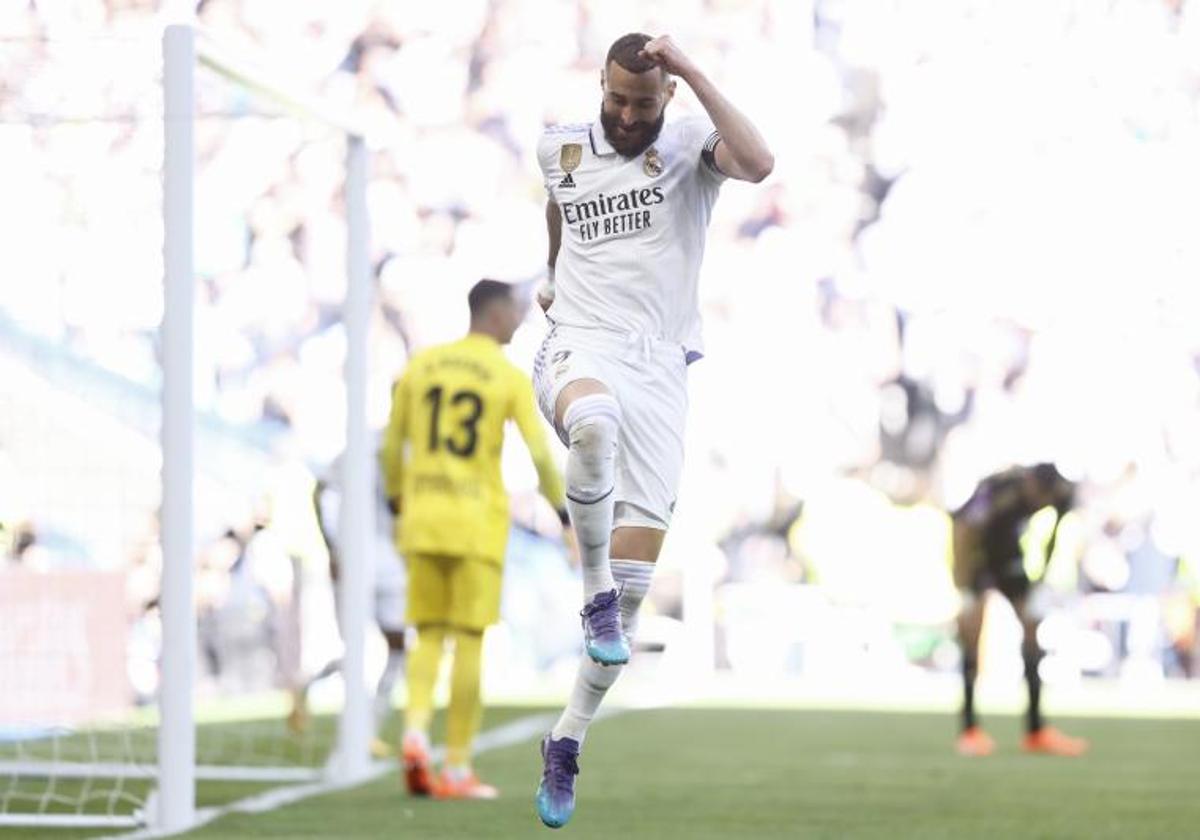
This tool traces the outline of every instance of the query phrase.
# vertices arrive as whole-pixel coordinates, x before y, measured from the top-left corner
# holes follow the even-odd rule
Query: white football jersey
[[[562,240],[555,268],[555,298],[548,315],[554,322],[574,326],[601,327],[678,342],[693,353],[701,350],[698,278],[709,220],[724,176],[716,168],[711,153],[720,137],[707,117],[690,117],[666,124],[653,144],[639,156],[627,159],[616,152],[607,140],[600,122],[549,127],[538,142],[538,156],[547,192],[561,210]]]

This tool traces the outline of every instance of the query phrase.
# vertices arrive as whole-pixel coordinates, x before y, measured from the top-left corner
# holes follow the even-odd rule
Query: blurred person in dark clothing
[[[951,514],[953,527],[953,577],[964,598],[958,621],[964,683],[962,728],[956,747],[962,755],[985,756],[994,752],[995,742],[979,725],[975,711],[974,687],[978,663],[978,648],[984,612],[984,594],[989,590],[997,590],[1010,601],[1023,627],[1022,655],[1029,696],[1025,736],[1021,744],[1024,751],[1076,757],[1088,749],[1087,741],[1069,736],[1046,724],[1041,712],[1041,679],[1038,668],[1044,654],[1035,636],[1043,613],[1035,596],[1039,585],[1027,574],[1021,540],[1031,518],[1043,509],[1053,508],[1057,517],[1045,548],[1046,562],[1052,557],[1061,519],[1075,504],[1075,485],[1062,476],[1054,464],[1042,463],[1032,466],[1017,467],[989,476],[980,482],[966,503]]]

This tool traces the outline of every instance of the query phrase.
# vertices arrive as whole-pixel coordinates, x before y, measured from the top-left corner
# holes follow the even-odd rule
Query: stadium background
[[[369,202],[377,298],[372,318],[370,422],[383,424],[390,382],[411,352],[465,328],[465,291],[478,276],[531,277],[543,258],[542,192],[532,148],[543,124],[594,117],[598,68],[610,40],[629,29],[671,33],[771,140],[777,171],[763,186],[726,185],[712,224],[701,284],[708,357],[692,369],[688,461],[676,520],[652,597],[658,635],[686,652],[688,665],[756,684],[800,676],[799,692],[885,674],[921,696],[944,696],[957,664],[950,623],[958,602],[948,575],[946,516],[984,474],[1013,462],[1049,459],[1086,484],[1086,506],[1068,527],[1051,568],[1063,608],[1049,640],[1048,681],[1066,691],[1092,676],[1149,693],[1165,679],[1195,675],[1200,594],[1200,216],[1200,10],[1183,0],[873,3],[728,0],[401,3],[210,0],[199,4],[200,23],[225,43],[268,56],[297,84],[349,109],[373,129]],[[128,686],[109,686],[105,702],[118,707],[152,698],[156,682],[158,324],[162,313],[160,3],[25,0],[0,5],[0,230],[0,510],[5,572],[119,572]],[[221,81],[201,78],[197,187],[196,395],[199,414],[197,577],[204,693],[214,696],[277,688],[336,649],[323,556],[308,502],[313,478],[343,445],[343,142]],[[555,520],[532,493],[534,477],[519,446],[505,460],[515,507],[503,626],[490,642],[489,685],[494,696],[553,694],[574,658],[576,580],[554,548]],[[1016,685],[1020,666],[1011,620],[997,610],[983,669]],[[543,327],[532,313],[509,354],[527,369]],[[31,662],[11,631],[2,661],[14,675]],[[75,651],[87,632],[66,621],[51,646]],[[13,617],[18,590],[0,585],[0,600]],[[682,84],[672,113],[697,108]],[[63,717],[85,720],[95,708],[70,708]]]

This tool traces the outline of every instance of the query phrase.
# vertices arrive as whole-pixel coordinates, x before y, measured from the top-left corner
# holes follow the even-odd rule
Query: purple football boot
[[[544,824],[551,828],[560,828],[568,822],[575,808],[575,778],[579,772],[577,761],[580,746],[578,741],[568,737],[554,740],[548,735],[542,740],[541,749],[544,764],[542,777],[535,799],[539,817]]]
[[[591,659],[601,665],[619,665],[627,663],[630,657],[630,647],[622,631],[618,590],[614,589],[596,594],[581,612],[586,651]]]

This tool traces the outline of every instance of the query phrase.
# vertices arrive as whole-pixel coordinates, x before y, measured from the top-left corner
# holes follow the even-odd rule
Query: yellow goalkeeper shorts
[[[501,565],[480,558],[414,554],[407,557],[408,581],[408,622],[413,626],[439,624],[481,631],[499,619],[502,572]]]

